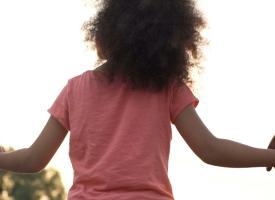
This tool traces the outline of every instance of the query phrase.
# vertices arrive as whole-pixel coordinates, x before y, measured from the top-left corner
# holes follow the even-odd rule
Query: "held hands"
[[[3,152],[5,152],[5,148],[2,146],[0,146],[0,153]]]
[[[275,137],[274,135],[268,147],[268,149],[275,149]],[[272,167],[267,167],[266,169],[267,171],[271,171]]]

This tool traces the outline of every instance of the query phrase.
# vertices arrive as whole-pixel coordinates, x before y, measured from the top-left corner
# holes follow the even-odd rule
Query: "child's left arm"
[[[29,148],[22,149],[11,152],[0,152],[0,169],[16,172],[25,173],[34,173],[39,171],[43,169],[49,162],[63,141],[65,137],[68,132],[52,115],[50,117],[38,138],[35,141]]]

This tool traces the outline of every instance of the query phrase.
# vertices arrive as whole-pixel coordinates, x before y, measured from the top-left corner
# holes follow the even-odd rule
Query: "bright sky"
[[[70,78],[92,68],[95,58],[95,53],[88,52],[82,42],[83,35],[80,30],[82,24],[90,15],[91,10],[84,8],[84,0],[24,0],[0,1],[0,89],[1,93],[0,104],[0,144],[21,148],[31,145],[43,128],[49,116],[47,111],[66,82]],[[274,66],[275,29],[274,24],[275,13],[273,12],[275,5],[274,0],[214,0],[210,2],[206,0],[199,0],[200,5],[209,23],[209,28],[204,32],[211,44],[205,51],[205,70],[198,83],[198,95],[200,102],[197,111],[212,133],[218,137],[230,139],[256,147],[265,148],[275,132],[275,96],[274,89],[275,81],[273,77],[275,73]],[[275,172],[267,173],[264,168],[244,169],[236,169],[222,168],[206,165],[195,156],[173,126],[173,137],[171,149],[169,168],[169,174],[176,200],[209,198],[213,200],[228,199],[242,200],[244,199],[257,200],[261,199],[268,200],[274,199]],[[72,172],[68,156],[68,136],[49,165],[58,168],[68,190],[72,182]]]

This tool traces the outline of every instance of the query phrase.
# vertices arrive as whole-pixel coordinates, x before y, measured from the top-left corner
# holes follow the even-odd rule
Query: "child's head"
[[[102,6],[96,17],[85,23],[83,27],[87,34],[86,41],[92,42],[96,47],[98,51],[99,61],[107,60],[107,67],[108,77],[111,82],[114,75],[121,75],[133,88],[154,89],[158,91],[166,87],[173,81],[189,83],[192,82],[189,71],[194,67],[198,65],[198,60],[200,56],[200,47],[203,41],[200,31],[204,26],[205,22],[198,10],[195,7],[195,3],[191,0],[102,0]]]

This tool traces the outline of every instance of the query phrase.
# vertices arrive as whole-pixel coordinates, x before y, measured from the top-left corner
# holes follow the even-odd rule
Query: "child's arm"
[[[229,140],[216,138],[207,128],[201,120],[194,108],[192,104],[191,106],[186,107],[177,118],[175,122],[175,126],[184,139],[197,156],[201,158],[205,162],[212,165],[227,167],[270,167],[275,165],[275,150],[267,149],[263,149],[255,148]]]
[[[16,151],[10,152],[4,152],[0,153],[0,169],[16,172],[27,173],[32,173],[37,172],[41,170],[46,166],[53,156],[61,144],[65,137],[68,131],[53,117],[51,116],[48,121],[41,133],[34,143],[28,148],[22,149]]]

